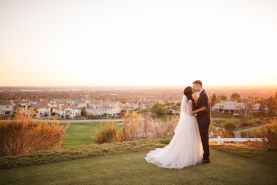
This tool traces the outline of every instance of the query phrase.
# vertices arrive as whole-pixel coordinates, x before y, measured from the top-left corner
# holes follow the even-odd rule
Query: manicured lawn
[[[212,116],[212,123],[213,123],[219,126],[224,126],[224,124],[229,123],[235,124],[238,127],[236,128],[240,128],[252,126],[257,126],[265,123],[267,122],[260,120],[262,119],[257,118],[253,118],[246,122],[246,121],[242,123],[240,119],[238,119],[230,117],[220,117]]]
[[[179,170],[168,169],[160,168],[148,163],[144,160],[144,156],[148,151],[135,152],[124,154],[111,155],[61,162],[4,170],[0,170],[0,184],[7,185],[13,184],[16,185],[32,184],[49,185],[53,184],[58,185],[90,185],[95,184],[99,185],[104,184],[123,184],[142,185],[157,184],[170,185],[174,184],[201,185],[259,185],[263,184],[270,185],[277,185],[277,166],[273,164],[255,160],[249,157],[245,157],[214,149],[212,149],[211,163],[209,164],[186,168]]]
[[[72,148],[81,146],[95,143],[94,139],[93,139],[96,133],[99,129],[101,125],[101,123],[99,122],[97,123],[71,123],[69,126],[69,127],[66,132],[64,143],[64,148]],[[119,128],[123,127],[121,126],[123,125],[118,125]]]
[[[84,145],[86,145],[94,143],[94,141],[92,138],[93,134],[94,136],[96,132],[99,128],[101,123],[71,123],[69,127],[66,132],[64,143],[64,148],[69,148],[76,147]]]
[[[240,126],[240,121],[238,119],[232,118],[216,118],[212,117],[212,122],[222,126],[224,126],[225,123],[233,123],[237,125],[238,126]]]

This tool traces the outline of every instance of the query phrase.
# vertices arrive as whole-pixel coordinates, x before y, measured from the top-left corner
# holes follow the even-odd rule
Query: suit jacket
[[[202,90],[197,101],[193,103],[193,110],[199,109],[200,108],[204,106],[207,108],[207,111],[202,111],[198,113],[196,117],[199,125],[207,126],[209,125],[211,120],[210,109],[210,105],[208,96],[204,89]]]

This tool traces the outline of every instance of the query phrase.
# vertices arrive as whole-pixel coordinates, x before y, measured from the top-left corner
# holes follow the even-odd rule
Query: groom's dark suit
[[[211,118],[210,113],[210,108],[209,99],[207,93],[206,94],[205,90],[202,90],[197,101],[193,103],[193,110],[199,109],[200,108],[204,106],[207,108],[207,111],[202,111],[198,113],[196,117],[198,122],[200,134],[204,152],[203,157],[204,160],[209,159],[209,153],[210,155],[209,148],[209,134],[208,132]]]

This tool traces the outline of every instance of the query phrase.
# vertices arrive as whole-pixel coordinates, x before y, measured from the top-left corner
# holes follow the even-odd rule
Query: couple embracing
[[[202,87],[202,83],[199,79],[193,82],[193,87],[189,86],[185,88],[181,104],[180,117],[176,127],[174,131],[174,134],[169,144],[162,148],[157,148],[153,150],[146,154],[145,159],[148,162],[164,168],[180,169],[182,168],[199,164],[210,163],[209,157],[210,153],[209,148],[209,136],[208,132],[211,118],[210,113],[210,107],[208,95]]]

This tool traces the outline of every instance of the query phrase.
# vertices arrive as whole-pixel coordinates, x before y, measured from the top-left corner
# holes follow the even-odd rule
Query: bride
[[[175,129],[174,134],[169,144],[162,148],[156,148],[155,150],[151,150],[147,155],[146,153],[145,159],[147,162],[152,163],[160,167],[169,168],[180,169],[186,167],[195,165],[201,163],[203,153],[201,140],[197,120],[193,115],[199,113],[197,112],[203,111],[204,107],[203,108],[192,111],[192,97],[193,91],[192,87],[189,86],[184,89],[184,93],[181,104],[181,108],[179,121]]]

